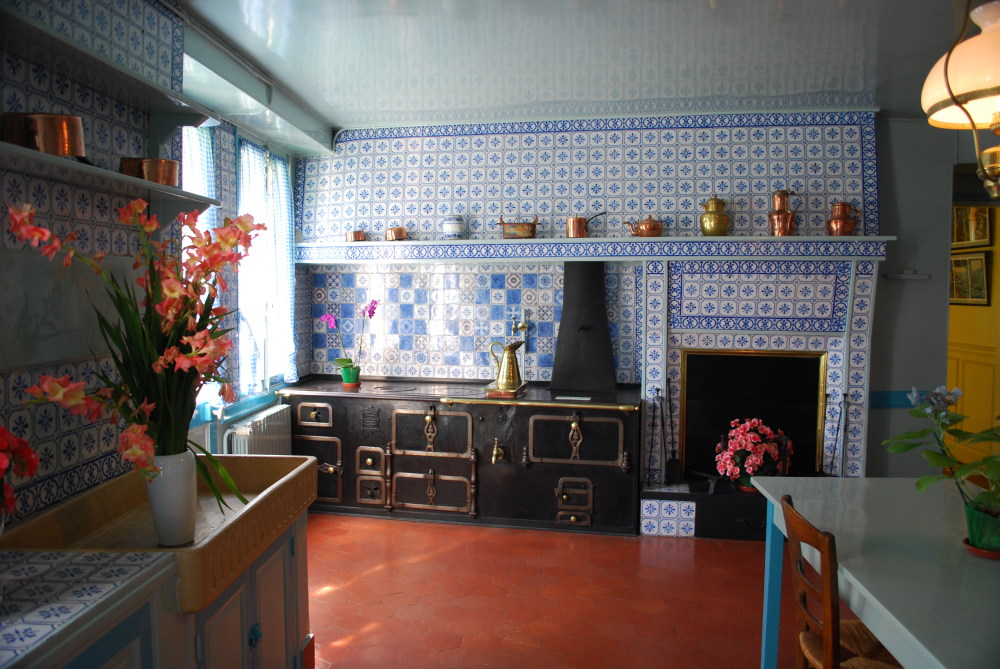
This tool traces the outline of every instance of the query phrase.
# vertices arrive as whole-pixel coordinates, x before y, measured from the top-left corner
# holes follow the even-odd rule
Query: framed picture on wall
[[[977,252],[975,253],[955,254],[951,255],[950,304],[979,305],[989,305],[989,252]]]
[[[991,215],[992,207],[978,206],[955,206],[953,210],[953,216],[951,242],[951,248],[962,248],[986,246],[991,246]]]

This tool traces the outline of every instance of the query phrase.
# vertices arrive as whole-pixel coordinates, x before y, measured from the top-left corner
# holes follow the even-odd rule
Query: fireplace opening
[[[811,476],[820,471],[825,409],[826,352],[800,352],[720,351],[687,349],[682,351],[678,451],[687,478],[697,478],[702,475],[716,476],[715,447],[727,434],[733,419],[759,418],[774,430],[781,429],[793,443],[790,471],[791,476]]]

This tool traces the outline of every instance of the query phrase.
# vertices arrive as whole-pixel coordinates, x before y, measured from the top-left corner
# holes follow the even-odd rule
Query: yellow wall
[[[997,360],[1000,349],[1000,273],[996,266],[998,260],[997,221],[1000,217],[1000,208],[993,208],[990,215],[993,226],[993,243],[991,247],[978,247],[967,251],[990,250],[990,306],[949,305],[949,333],[947,381],[948,388],[959,387],[964,392],[956,410],[969,417],[959,427],[969,431],[978,431],[995,425],[995,416],[1000,415],[1000,365]],[[989,444],[964,447],[956,454],[963,460],[978,459],[992,450]],[[1000,454],[1000,445],[993,444],[992,451]]]

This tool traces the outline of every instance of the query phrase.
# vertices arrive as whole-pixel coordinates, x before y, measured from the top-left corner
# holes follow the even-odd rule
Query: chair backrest
[[[808,631],[823,637],[823,667],[838,667],[840,642],[839,600],[836,545],[834,535],[828,532],[819,530],[794,509],[790,495],[782,495],[781,502],[786,529],[799,632]],[[803,557],[802,544],[810,546],[819,553],[819,568],[814,568]]]

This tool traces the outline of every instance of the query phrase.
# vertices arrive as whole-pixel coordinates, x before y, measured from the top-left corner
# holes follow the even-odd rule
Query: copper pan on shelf
[[[119,172],[125,175],[143,179],[163,185],[175,187],[179,185],[179,161],[167,159],[122,157],[119,161]]]
[[[12,113],[3,113],[0,122],[0,138],[9,143],[28,148],[36,149],[44,153],[58,156],[82,158],[86,155],[81,117],[66,114]]]

